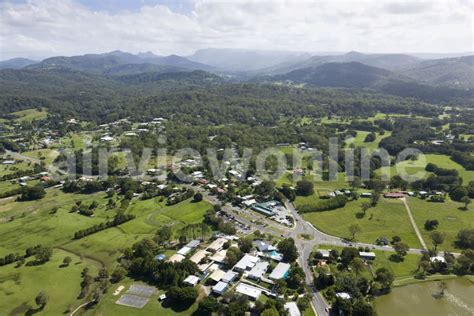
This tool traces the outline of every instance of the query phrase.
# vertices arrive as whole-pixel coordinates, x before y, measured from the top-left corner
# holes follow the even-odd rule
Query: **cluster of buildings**
[[[255,249],[251,252],[246,254],[233,266],[229,268],[225,261],[228,249],[232,247],[238,247],[236,241],[238,237],[219,234],[211,243],[204,247],[200,240],[193,240],[182,247],[173,255],[167,260],[170,262],[179,262],[187,258],[196,264],[200,272],[198,275],[190,275],[185,278],[184,283],[190,286],[195,286],[201,283],[205,283],[209,293],[219,296],[232,289],[236,292],[246,296],[252,300],[256,300],[263,294],[271,296],[276,296],[266,287],[258,285],[262,282],[272,285],[278,280],[287,278],[291,268],[291,264],[281,262],[282,256],[275,247],[264,241],[260,240],[254,241]],[[167,258],[163,255],[159,255],[154,258],[160,261]]]

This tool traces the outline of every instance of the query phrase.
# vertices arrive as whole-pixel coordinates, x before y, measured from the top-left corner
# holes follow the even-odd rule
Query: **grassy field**
[[[5,175],[15,173],[16,171],[23,170],[32,169],[33,167],[31,163],[23,161],[14,165],[0,165],[0,177]]]
[[[357,214],[360,213],[360,206],[364,199],[362,198],[357,201],[348,202],[344,208],[330,211],[307,213],[303,214],[304,219],[310,222],[316,227],[326,233],[345,238],[351,237],[348,228],[351,224],[358,224],[361,228],[361,232],[355,236],[357,241],[371,243],[375,243],[377,238],[383,236],[391,239],[392,236],[398,235],[411,247],[416,248],[420,247],[418,240],[412,228],[405,208],[402,202],[398,200],[390,200],[381,198],[377,206],[369,209],[364,217],[358,218]]]
[[[206,210],[210,208],[210,204],[206,202],[193,203],[189,200],[180,203],[172,206],[165,206],[163,202],[159,202],[157,198],[144,201],[135,201],[130,207],[127,212],[136,216],[134,220],[125,223],[117,227],[98,232],[78,240],[70,242],[64,246],[66,249],[87,255],[103,262],[108,266],[112,266],[121,253],[120,250],[126,247],[130,247],[136,242],[144,238],[153,236],[158,227],[165,225],[171,225],[174,232],[187,224],[201,222]]]
[[[118,316],[125,315],[123,316],[134,315],[161,315],[165,316],[170,315],[190,315],[197,310],[198,303],[196,302],[188,308],[184,310],[178,310],[167,307],[158,300],[159,295],[164,294],[161,290],[152,295],[148,303],[141,309],[115,304],[115,303],[120,297],[120,295],[114,296],[113,293],[121,284],[126,288],[120,293],[122,294],[126,292],[131,284],[141,283],[127,278],[118,284],[113,285],[110,290],[102,299],[100,303],[94,308],[85,312],[81,315],[93,315],[100,316],[111,315]],[[203,296],[201,292],[201,297]]]
[[[431,232],[424,230],[424,224],[427,219],[432,220],[436,219],[439,223],[438,230],[445,234],[445,242],[437,248],[441,250],[454,251],[460,252],[455,248],[454,243],[457,234],[460,229],[467,228],[474,228],[474,206],[469,206],[469,211],[464,211],[459,209],[463,204],[452,201],[448,198],[445,203],[432,203],[416,198],[408,198],[408,203],[411,209],[417,225],[423,236],[423,238],[430,248],[432,245],[430,234]]]
[[[412,175],[418,172],[424,171],[427,163],[432,163],[442,168],[458,170],[459,174],[463,179],[466,184],[469,182],[474,180],[474,171],[468,171],[462,166],[455,162],[447,155],[429,154],[425,155],[426,161],[424,164],[421,159],[414,161],[409,160],[398,163],[397,165],[402,172],[403,168],[407,174]],[[395,165],[388,168],[386,167],[376,170],[376,174],[381,174],[388,171],[391,176],[397,175],[398,173]],[[431,173],[425,172],[425,178]]]
[[[103,222],[108,216],[113,217],[114,213],[112,210],[106,211],[104,206],[106,202],[105,194],[101,193],[90,195],[67,194],[55,189],[53,190],[48,190],[47,196],[40,201],[17,202],[13,199],[0,205],[0,218],[9,218],[14,215],[14,220],[0,225],[0,234],[2,238],[0,242],[0,256],[13,252],[22,252],[28,247],[40,244],[53,247],[70,241],[75,231]],[[74,213],[69,212],[76,201],[82,201],[82,203],[90,203],[94,200],[98,201],[101,206],[95,211],[95,217],[89,217]],[[51,210],[56,207],[59,208],[55,214],[50,214]]]
[[[22,306],[29,305],[35,308],[37,307],[34,300],[40,291],[44,291],[48,297],[48,303],[43,311],[36,313],[36,315],[59,315],[64,314],[69,305],[75,307],[83,302],[76,299],[80,292],[81,272],[85,267],[88,267],[91,275],[97,275],[97,272],[100,267],[98,263],[87,259],[82,259],[71,253],[55,249],[50,261],[42,265],[34,266],[23,266],[19,268],[15,268],[15,264],[11,264],[0,268],[0,295],[2,298],[0,301],[0,310],[2,315],[13,315],[13,311],[17,311],[17,315],[26,313]],[[73,262],[67,267],[61,268],[62,261],[67,256],[71,257]],[[31,260],[27,258],[27,262]]]
[[[357,131],[357,136],[352,139],[345,142],[348,144],[354,144],[355,147],[359,147],[366,148],[372,151],[373,150],[377,149],[381,140],[391,135],[391,132],[385,132],[382,136],[380,133],[376,133],[376,139],[372,142],[364,142],[364,141],[366,137],[371,132],[363,131]]]
[[[30,122],[34,120],[37,120],[46,119],[48,113],[45,108],[41,111],[36,110],[38,109],[26,109],[28,110],[24,110],[16,112],[10,113],[18,117],[17,118],[16,121],[21,122]]]
[[[395,276],[395,280],[400,279],[404,279],[413,276],[417,268],[418,261],[420,256],[416,254],[407,254],[402,262],[394,262],[389,260],[390,255],[394,253],[390,251],[374,250],[370,250],[376,254],[376,259],[372,263],[372,269],[374,272],[379,268],[384,267],[390,270]],[[340,252],[344,247],[337,247],[325,245],[320,246],[314,248],[316,249],[334,249]]]
[[[50,165],[59,154],[59,152],[55,150],[49,149],[41,149],[37,150],[25,152],[22,152],[22,155],[36,159],[42,160],[47,164],[45,165]]]

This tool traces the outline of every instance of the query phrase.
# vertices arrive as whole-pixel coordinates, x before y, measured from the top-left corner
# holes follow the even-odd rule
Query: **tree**
[[[172,236],[172,230],[170,226],[166,225],[167,226],[162,226],[157,232],[155,236],[155,241],[160,245],[162,245],[170,240]]]
[[[434,247],[434,251],[437,251],[437,247],[443,243],[444,243],[445,237],[443,233],[436,231],[435,231],[431,233],[430,237],[432,241]]]
[[[364,142],[371,142],[375,141],[376,137],[376,134],[373,132],[372,132],[368,134],[367,135],[364,140]]]
[[[356,234],[361,232],[361,229],[359,225],[357,224],[351,224],[348,228],[348,230],[352,237],[352,238],[350,239],[355,240]]]
[[[253,246],[252,241],[250,238],[241,238],[238,243],[239,247],[242,252],[247,253],[251,250]]]
[[[234,247],[230,248],[229,248],[226,253],[225,263],[229,266],[233,266],[241,259],[243,255],[242,251],[238,248]]]
[[[363,202],[361,205],[361,209],[365,217],[366,214],[366,211],[371,207],[370,203],[366,202]]]
[[[364,270],[365,266],[365,265],[362,259],[358,257],[356,257],[351,261],[350,266],[354,271],[356,274],[357,275],[362,271]]]
[[[203,195],[199,192],[195,194],[193,198],[193,202],[201,202],[203,199]]]
[[[471,199],[467,196],[464,196],[461,200],[461,201],[464,205],[463,209],[466,210],[468,209],[468,205],[471,203]]]
[[[407,255],[409,248],[409,247],[406,243],[400,242],[396,242],[393,246],[394,249],[396,253],[397,259],[399,259],[401,262],[403,259],[403,257]]]
[[[382,289],[386,290],[390,289],[394,280],[394,276],[392,272],[383,266],[382,268],[377,269],[375,273],[375,280],[381,284],[382,288]]]
[[[65,267],[69,266],[69,265],[72,261],[71,257],[67,256],[63,259],[63,264]]]
[[[42,309],[46,306],[48,299],[46,294],[42,291],[36,296],[35,301],[35,303]]]
[[[277,247],[279,251],[283,256],[283,260],[287,262],[294,262],[298,257],[298,252],[293,238],[282,239],[278,244]]]
[[[23,188],[21,193],[20,200],[25,201],[29,201],[41,199],[46,195],[46,191],[44,189],[42,185],[39,184],[32,187],[27,186]]]
[[[50,259],[52,255],[52,249],[48,247],[39,246],[36,250],[35,255],[36,260],[40,263],[44,263],[50,260]]]
[[[120,282],[127,274],[127,270],[125,270],[122,266],[118,266],[112,273],[110,276],[110,282],[115,283]]]
[[[346,267],[348,267],[351,262],[356,258],[359,257],[359,252],[356,248],[352,247],[345,247],[341,252],[341,256],[340,254],[341,259],[341,263]]]
[[[437,228],[439,224],[438,220],[434,219],[435,220],[426,220],[424,226],[425,229],[429,231]]]
[[[463,229],[458,232],[456,241],[457,245],[461,248],[470,249],[474,249],[474,231],[473,227],[468,229]]]
[[[198,293],[195,287],[184,287],[182,288],[177,286],[173,286],[167,291],[166,295],[169,300],[170,300],[172,304],[183,304],[186,306],[192,305],[198,297]]]
[[[197,309],[199,315],[212,315],[212,313],[217,312],[219,308],[220,304],[218,303],[217,299],[213,297],[207,296],[199,302],[198,309],[198,311]]]
[[[314,186],[313,182],[305,180],[301,180],[297,182],[296,187],[296,194],[304,196],[309,196],[313,194],[314,192]]]
[[[275,307],[269,307],[262,311],[261,316],[278,316],[280,315],[278,311]]]
[[[449,193],[451,199],[455,201],[462,201],[462,199],[466,196],[468,196],[468,189],[462,186],[459,186],[455,188]]]
[[[127,274],[127,270],[126,270],[121,266],[119,266],[112,272],[110,280],[112,283],[116,283],[122,280]]]

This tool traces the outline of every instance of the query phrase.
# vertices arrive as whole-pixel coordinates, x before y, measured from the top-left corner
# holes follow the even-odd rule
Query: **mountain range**
[[[40,73],[44,76],[48,73],[54,73],[55,80],[64,75],[68,81],[75,72],[79,76],[93,75],[95,80],[99,77],[123,84],[142,84],[150,82],[176,80],[196,83],[202,80],[206,83],[226,81],[298,84],[310,87],[334,87],[358,89],[371,89],[391,94],[414,97],[434,102],[473,97],[474,89],[474,56],[467,56],[427,60],[404,54],[366,54],[355,52],[343,54],[329,54],[312,56],[303,52],[293,52],[223,49],[202,49],[187,57],[175,55],[165,56],[158,56],[150,52],[135,54],[117,51],[101,54],[90,54],[68,57],[61,56],[48,58],[39,62],[21,58],[0,62],[0,76],[0,80],[12,86],[11,80],[20,85],[22,77],[31,80]]]

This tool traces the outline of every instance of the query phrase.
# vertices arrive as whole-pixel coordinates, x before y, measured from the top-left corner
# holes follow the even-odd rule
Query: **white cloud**
[[[473,22],[474,6],[467,0],[425,1],[300,1],[230,1],[220,2],[205,0],[196,0],[192,12],[188,14],[177,13],[162,5],[146,6],[134,11],[120,11],[113,14],[105,11],[95,11],[70,0],[30,0],[25,3],[0,3],[0,59],[22,56],[33,58],[41,58],[54,55],[69,55],[104,52],[119,49],[132,52],[151,51],[160,54],[189,54],[198,48],[223,47],[295,50],[310,51],[345,51],[354,50],[370,52],[449,52],[474,50]]]

